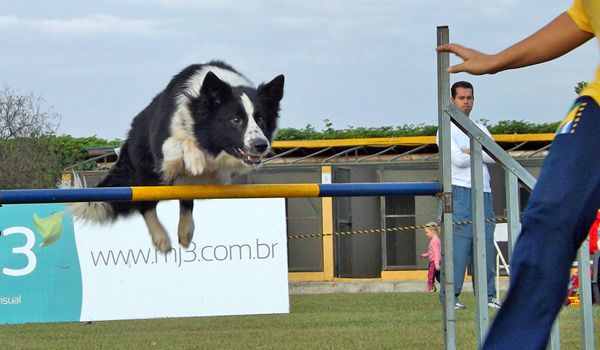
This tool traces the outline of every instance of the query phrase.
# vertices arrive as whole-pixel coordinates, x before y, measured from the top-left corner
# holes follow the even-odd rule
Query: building
[[[379,280],[424,279],[427,273],[428,260],[420,258],[419,254],[426,251],[428,242],[421,230],[413,227],[438,219],[438,205],[436,197],[422,196],[390,196],[384,197],[292,198],[286,199],[288,231],[288,261],[290,281],[329,281],[362,278]],[[437,181],[439,177],[437,149],[434,136],[294,141],[274,141],[272,154],[258,171],[235,179],[235,183],[265,184],[274,183],[293,183],[404,182]],[[536,177],[555,134],[514,134],[510,135],[493,135],[494,140]],[[503,217],[505,210],[504,170],[499,166],[490,166],[495,214]],[[87,185],[92,186],[101,179],[106,170],[79,173],[86,179]],[[527,200],[528,192],[523,189],[521,193],[521,204]],[[99,155],[92,159],[103,161],[106,157]]]

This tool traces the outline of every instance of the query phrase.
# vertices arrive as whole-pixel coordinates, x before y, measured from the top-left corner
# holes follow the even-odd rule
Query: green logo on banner
[[[82,297],[82,280],[75,239],[72,218],[65,214],[66,206],[61,204],[39,204],[35,205],[7,205],[0,208],[0,324],[39,322],[71,322],[80,320]]]

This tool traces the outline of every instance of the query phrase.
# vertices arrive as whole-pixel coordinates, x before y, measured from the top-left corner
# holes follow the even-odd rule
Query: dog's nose
[[[269,146],[269,144],[268,140],[262,138],[254,140],[251,144],[252,148],[254,152],[262,154],[262,153],[266,152]]]

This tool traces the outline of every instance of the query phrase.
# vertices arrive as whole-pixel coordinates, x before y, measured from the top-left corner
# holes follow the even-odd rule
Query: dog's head
[[[260,85],[256,88],[245,86],[233,86],[222,80],[212,72],[207,72],[200,88],[200,95],[191,102],[191,111],[195,121],[194,126],[194,132],[200,146],[214,156],[224,152],[240,160],[245,164],[251,166],[260,164],[264,156],[269,152],[272,140],[277,124],[280,102],[283,96],[284,76],[280,74],[271,81]]]

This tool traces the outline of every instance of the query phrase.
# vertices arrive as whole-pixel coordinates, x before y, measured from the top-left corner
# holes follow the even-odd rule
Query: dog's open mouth
[[[241,148],[239,148],[235,147],[234,149],[233,147],[233,155],[240,159],[245,163],[249,165],[257,165],[261,163],[262,161],[262,154],[256,154],[245,151]]]

